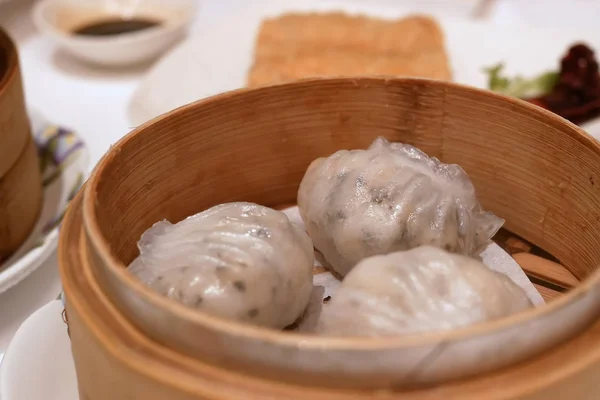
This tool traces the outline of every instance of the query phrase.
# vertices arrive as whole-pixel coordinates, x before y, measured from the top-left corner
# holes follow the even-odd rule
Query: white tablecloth
[[[30,106],[38,108],[53,122],[75,129],[86,141],[90,149],[92,163],[97,162],[109,146],[130,130],[126,118],[126,107],[130,95],[148,66],[129,70],[107,71],[84,66],[56,48],[50,40],[36,32],[29,18],[29,10],[32,0],[10,0],[0,5],[0,25],[7,29],[16,41],[20,50],[27,100]],[[481,0],[492,5],[482,8],[484,18],[496,22],[507,22],[516,21],[534,24],[551,22],[559,28],[566,24],[597,26],[598,9],[595,0],[500,0],[489,2]],[[56,258],[54,254],[42,267],[20,284],[0,296],[0,358],[10,339],[22,321],[32,312],[57,296],[60,290]],[[201,2],[194,28],[220,23],[229,13],[243,12],[243,7],[257,3],[241,0],[207,0]],[[426,11],[428,7],[471,18],[470,8],[456,5],[467,0],[423,0],[409,2]],[[388,2],[393,0],[378,0]]]

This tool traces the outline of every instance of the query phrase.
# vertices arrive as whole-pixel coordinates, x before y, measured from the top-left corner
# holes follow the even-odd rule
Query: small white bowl
[[[196,11],[198,0],[38,0],[33,9],[33,20],[40,31],[49,35],[66,50],[79,59],[95,64],[106,66],[125,66],[149,61],[173,46],[177,41],[184,37]],[[117,35],[97,36],[74,35],[73,31],[87,25],[108,20],[140,18],[161,22],[157,26],[135,32]]]

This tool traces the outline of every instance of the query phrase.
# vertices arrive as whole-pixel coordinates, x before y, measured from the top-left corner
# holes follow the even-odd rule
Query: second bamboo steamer
[[[31,134],[30,125],[25,104],[18,54],[16,47],[8,35],[0,28],[0,266],[3,259],[8,258],[26,239],[34,227],[42,207],[43,191],[37,150]]]

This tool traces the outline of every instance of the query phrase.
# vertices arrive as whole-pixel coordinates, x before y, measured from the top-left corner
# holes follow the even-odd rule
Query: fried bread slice
[[[443,34],[437,22],[431,18],[422,16],[413,16],[393,21],[371,18],[363,16],[351,16],[339,13],[327,14],[288,14],[272,19],[265,20],[260,28],[255,49],[255,60],[248,76],[248,86],[255,86],[293,80],[307,77],[351,75],[387,75],[423,77],[435,79],[450,80],[451,74],[448,58],[445,51]]]

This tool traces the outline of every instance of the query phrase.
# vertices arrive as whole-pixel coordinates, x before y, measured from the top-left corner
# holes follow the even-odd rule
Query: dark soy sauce
[[[73,34],[81,36],[112,36],[137,32],[158,26],[162,23],[157,21],[146,19],[116,19],[112,20],[105,20],[89,24],[74,30]]]

